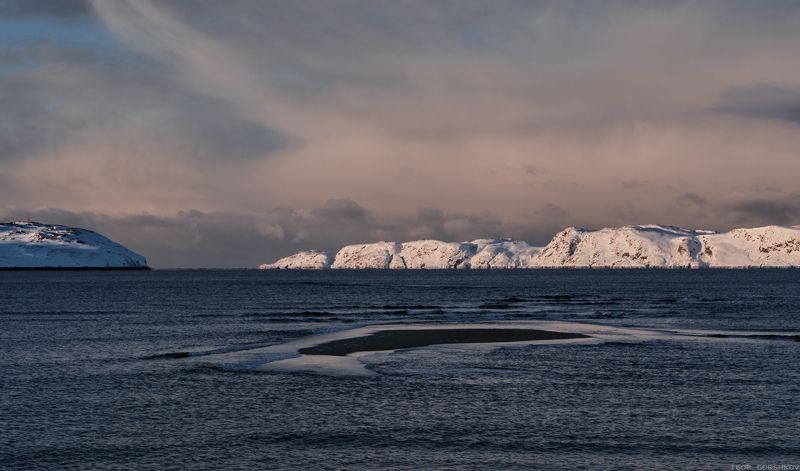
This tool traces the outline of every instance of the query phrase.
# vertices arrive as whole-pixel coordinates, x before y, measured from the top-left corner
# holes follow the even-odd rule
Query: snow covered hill
[[[293,255],[280,259],[271,264],[263,264],[258,267],[261,269],[325,269],[330,267],[332,260],[330,255],[323,251],[310,250],[299,252]]]
[[[476,252],[470,260],[470,267],[476,269],[495,269],[518,268],[527,268],[533,265],[538,257],[543,248],[532,246],[525,242],[514,240],[503,240],[481,239],[472,242],[477,246]]]
[[[337,253],[330,267],[336,269],[404,269],[503,268],[521,268],[528,267],[541,249],[520,241],[483,239],[470,242],[455,243],[435,240],[421,240],[402,243],[382,242],[346,246]],[[297,257],[303,258],[304,251],[271,264],[261,265],[261,268],[293,268],[285,266],[287,260]]]
[[[397,243],[391,242],[376,242],[378,243],[352,245],[344,247],[337,253],[333,262],[330,268],[351,268],[364,269],[377,268],[379,269],[388,268],[396,252],[400,250]]]
[[[0,223],[0,269],[7,268],[111,268],[144,269],[148,266],[145,258],[112,241],[101,235],[89,230],[59,225],[49,225],[33,222]]]
[[[789,227],[779,226],[768,226],[759,228],[743,229],[736,229],[726,233],[699,235],[701,245],[700,258],[710,266],[727,267],[800,267],[800,226]]]
[[[471,242],[454,243],[435,240],[421,240],[402,243],[384,242],[346,246],[337,253],[331,268],[418,269],[512,268],[527,267],[540,249],[519,241],[503,241],[482,239]]]
[[[451,243],[434,240],[420,240],[400,244],[400,249],[393,258],[389,268],[400,268],[419,269],[423,268],[436,269],[461,268],[470,268],[469,261],[476,251],[475,243]]]
[[[542,251],[535,263],[536,267],[623,267],[627,268],[646,267],[693,267],[708,266],[707,262],[699,259],[702,249],[698,237],[706,232],[690,230],[671,226],[645,225],[591,230],[570,227],[558,233]]]
[[[658,267],[672,268],[683,267],[714,267],[727,268],[750,267],[791,267],[800,266],[800,227],[769,226],[760,228],[738,229],[723,233],[685,229],[671,226],[639,225],[595,230],[568,228],[557,234],[543,250],[533,267],[596,267],[635,268]]]
[[[558,268],[562,267],[591,268],[693,268],[800,267],[800,227],[771,226],[747,229],[737,229],[724,233],[657,225],[637,225],[595,230],[570,227],[560,232],[542,249],[521,241],[484,239],[459,243],[425,240],[400,243],[383,242],[345,246],[336,255],[329,268],[364,268],[387,269],[419,268],[434,269],[467,268]],[[307,252],[302,252],[261,268],[306,268],[302,266],[289,266],[288,260],[298,257],[305,261]]]

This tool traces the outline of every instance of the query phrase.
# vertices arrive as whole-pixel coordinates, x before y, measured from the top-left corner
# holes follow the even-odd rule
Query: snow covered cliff
[[[145,258],[112,241],[101,235],[89,230],[59,225],[49,225],[33,222],[0,223],[0,269],[7,268],[111,268],[144,269],[148,266]]]
[[[565,267],[588,268],[705,268],[710,267],[729,268],[752,267],[800,267],[800,227],[771,226],[747,229],[737,229],[723,233],[657,225],[637,225],[595,230],[570,227],[560,232],[542,249],[521,241],[484,239],[459,243],[425,240],[400,243],[382,242],[347,246],[338,251],[329,268],[367,268],[386,269],[421,268],[436,269],[465,268],[556,268]],[[290,266],[284,261],[297,257],[305,259],[302,252],[261,268],[305,268],[301,266]]]

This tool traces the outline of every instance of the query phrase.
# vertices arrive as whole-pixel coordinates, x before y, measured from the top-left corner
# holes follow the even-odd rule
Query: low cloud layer
[[[770,119],[800,125],[800,85],[791,86],[771,84],[754,84],[750,85],[734,87],[722,93],[718,110],[732,114],[761,119]]]
[[[783,0],[648,1],[612,0],[600,2],[503,0],[495,1],[340,0],[211,2],[190,0],[0,0],[0,207],[6,215],[82,225],[101,230],[143,252],[157,266],[251,266],[301,248],[334,248],[352,242],[430,237],[459,240],[481,237],[523,237],[539,244],[564,225],[599,226],[653,222],[723,230],[736,226],[800,223],[794,196],[800,165],[800,66],[795,59],[800,38],[800,4]]]
[[[728,211],[733,214],[734,218],[742,223],[775,224],[796,224],[800,217],[800,194],[786,196],[767,198],[763,197],[759,198],[744,198],[728,203],[723,209]]]
[[[500,220],[495,214],[446,213],[438,209],[420,209],[415,217],[396,219],[378,217],[354,201],[347,199],[336,199],[312,209],[277,208],[258,214],[227,212],[180,211],[171,215],[142,214],[138,215],[115,215],[50,208],[33,211],[10,207],[0,213],[0,218],[6,220],[31,220],[91,228],[146,256],[152,267],[196,267],[200,256],[204,266],[229,267],[252,267],[300,250],[321,249],[334,252],[346,244],[384,240],[409,240],[423,238],[451,240],[512,236],[545,243],[552,234],[538,231],[528,226],[517,226]]]
[[[0,211],[0,220],[29,220],[91,228],[146,256],[151,266],[158,268],[224,267],[229,268],[253,267],[301,250],[318,249],[334,253],[344,245],[380,241],[404,241],[422,239],[435,239],[449,241],[467,241],[482,238],[515,238],[543,246],[562,228],[569,225],[592,227],[577,222],[563,209],[553,204],[546,204],[536,211],[534,217],[524,222],[506,219],[496,213],[447,212],[439,208],[418,208],[413,215],[405,217],[384,217],[348,198],[332,199],[314,208],[277,207],[261,213],[213,212],[185,210],[172,214],[128,214],[119,215],[91,212],[78,212],[57,208],[33,210],[10,208]],[[684,194],[676,197],[674,202],[686,212],[706,221],[729,220],[742,226],[757,224],[788,224],[800,217],[800,195],[765,198],[734,199],[712,204],[698,195]],[[642,219],[642,212],[634,206],[628,205],[619,209],[619,217],[629,224]],[[720,226],[701,225],[694,227],[710,229]]]

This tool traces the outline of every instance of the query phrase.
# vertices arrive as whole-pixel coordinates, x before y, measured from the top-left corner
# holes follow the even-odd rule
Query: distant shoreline
[[[219,268],[223,270],[236,270],[243,269],[270,272],[335,272],[340,271],[344,272],[371,271],[402,272],[406,271],[441,272],[488,272],[547,271],[570,270],[576,271],[589,270],[615,270],[647,271],[651,270],[662,271],[694,271],[739,270],[798,270],[800,266],[789,265],[783,266],[744,266],[713,266],[709,267],[679,266],[551,266],[500,268],[367,268],[273,268],[268,269],[247,267],[241,268]],[[188,269],[215,270],[218,268],[190,268]]]
[[[273,272],[425,272],[525,272],[548,271],[634,271],[638,272],[653,271],[690,271],[694,272],[711,271],[766,270],[800,270],[799,266],[752,266],[730,267],[593,267],[551,267],[517,268],[470,269],[426,268],[402,269],[376,268],[348,268],[326,269],[302,269],[298,268],[266,270],[252,267],[181,267],[153,268],[147,267],[0,267],[0,272],[27,271],[257,271],[266,273]]]
[[[476,239],[471,241],[449,242],[433,239],[414,240],[405,242],[385,241],[344,246],[334,254],[318,250],[303,250],[270,263],[260,264],[261,269],[389,268],[394,269],[427,268],[446,269],[513,269],[574,267],[579,268],[684,268],[793,267],[800,266],[800,226],[770,226],[736,229],[724,233],[650,224],[605,228],[599,230],[569,227],[556,234],[545,246],[536,246],[522,240],[506,239]]]
[[[141,266],[139,267],[0,267],[0,271],[145,271],[152,270],[149,266]]]

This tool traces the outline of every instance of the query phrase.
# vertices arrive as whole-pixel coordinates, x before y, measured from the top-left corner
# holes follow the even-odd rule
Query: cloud
[[[85,128],[86,123],[84,118],[66,113],[62,110],[48,105],[52,97],[22,78],[4,76],[0,75],[0,100],[3,104],[0,114],[0,161],[21,156],[30,156],[43,149],[59,147],[71,134]]]
[[[550,171],[548,168],[529,164],[523,164],[523,168],[526,173],[531,176],[538,176],[549,173]]]
[[[772,119],[800,125],[800,85],[793,86],[759,83],[750,85],[732,87],[722,93],[716,109],[722,112],[756,118]]]
[[[85,51],[78,61],[63,62],[57,67],[34,68],[0,76],[0,96],[4,105],[0,112],[0,157],[9,159],[18,156],[35,156],[44,149],[58,150],[71,139],[80,140],[88,130],[113,127],[133,139],[147,139],[172,151],[179,146],[184,155],[227,162],[238,159],[261,158],[296,144],[297,140],[264,124],[243,116],[224,101],[185,89],[158,68],[139,69],[136,56],[129,58],[135,63],[123,66],[117,63],[107,64],[101,56]]]
[[[416,213],[418,220],[424,224],[434,226],[442,226],[446,219],[444,212],[438,208],[417,208]]]
[[[305,218],[296,212],[277,211],[258,214],[251,214],[228,212],[206,212],[195,210],[181,211],[172,215],[139,214],[129,215],[113,215],[90,212],[75,212],[59,209],[24,210],[11,208],[4,211],[3,218],[12,220],[29,219],[85,227],[100,232],[114,240],[146,256],[150,265],[157,268],[178,267],[254,267],[259,264],[305,248],[316,248],[332,250],[346,238],[366,229],[365,227],[354,227],[348,235],[343,236],[341,231],[335,231],[332,238],[325,224],[313,218]]]
[[[13,47],[0,48],[0,66],[13,67],[31,67],[43,64],[87,64],[96,60],[96,53],[85,48],[62,43],[48,39],[42,39],[18,44]]]
[[[747,224],[751,224],[755,223],[768,225],[775,224],[797,224],[800,219],[800,194],[795,194],[786,197],[770,199],[764,198],[741,198],[723,205],[722,209],[727,211],[733,214],[736,221]]]
[[[448,241],[466,241],[482,238],[515,238],[539,245],[545,245],[554,234],[567,225],[592,226],[578,223],[565,209],[551,203],[546,204],[526,221],[510,221],[492,213],[447,212],[437,208],[419,208],[413,216],[377,214],[352,200],[345,198],[331,201],[310,209],[278,207],[259,213],[227,212],[209,212],[197,210],[183,210],[171,215],[147,214],[129,214],[117,215],[93,212],[78,212],[57,208],[29,209],[12,207],[0,211],[0,220],[21,220],[28,219],[88,228],[99,232],[146,256],[151,266],[158,268],[197,267],[253,267],[304,249],[321,249],[334,253],[344,245],[382,240],[401,241],[432,238]],[[726,230],[739,225],[774,224],[790,224],[800,218],[800,194],[778,199],[743,198],[714,207],[717,213],[729,216],[727,224],[715,228]],[[652,220],[642,217],[642,210],[632,205],[614,209],[621,224]],[[695,226],[707,228],[707,223]]]
[[[701,196],[695,193],[687,192],[678,197],[679,202],[686,203],[700,207],[708,204],[707,200]]]
[[[87,16],[92,12],[91,6],[84,0],[0,0],[0,17],[45,17],[54,19],[69,20]]]
[[[620,183],[624,189],[636,189],[648,184],[649,184],[649,182],[645,180],[644,181],[636,180],[626,180]]]
[[[561,219],[565,218],[568,214],[564,209],[557,205],[551,203],[547,203],[539,212],[540,214],[547,218],[552,219]]]
[[[421,1],[310,0],[305,2],[124,0],[62,3],[27,1],[2,2],[0,63],[0,201],[21,208],[62,207],[67,214],[45,213],[41,216],[88,222],[143,246],[159,266],[245,264],[256,252],[260,261],[301,248],[331,248],[347,243],[426,237],[457,240],[479,237],[519,237],[541,244],[564,224],[595,227],[654,222],[720,229],[763,222],[768,217],[795,223],[792,209],[749,210],[716,204],[736,196],[740,203],[766,195],[755,188],[774,188],[768,196],[794,193],[800,166],[796,111],[800,74],[797,56],[800,14],[797,2],[781,0],[640,1],[506,0]]]
[[[311,214],[316,217],[329,223],[342,224],[349,224],[355,222],[365,222],[369,220],[370,216],[368,211],[356,202],[348,198],[332,199],[327,201],[322,207],[311,210]]]
[[[438,209],[419,210],[415,216],[402,216],[375,215],[354,201],[347,198],[328,201],[320,206],[311,209],[279,207],[261,213],[209,212],[197,210],[182,210],[172,215],[142,214],[115,215],[93,212],[76,212],[59,208],[28,209],[11,207],[0,211],[0,220],[30,220],[88,228],[99,232],[147,257],[151,266],[158,268],[193,267],[252,267],[304,249],[320,249],[335,252],[345,244],[374,242],[378,240],[403,241],[425,238],[435,238],[448,241],[459,241],[490,237],[533,237],[536,243],[545,243],[554,232],[543,232],[532,222],[523,226],[511,224],[490,213],[473,214],[460,212],[446,213]]]

